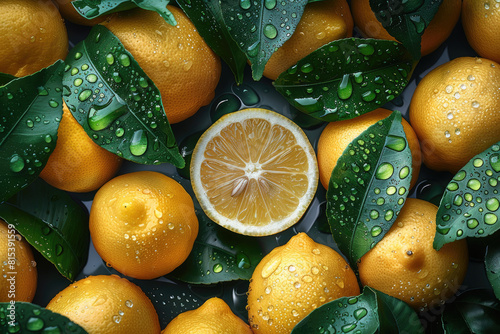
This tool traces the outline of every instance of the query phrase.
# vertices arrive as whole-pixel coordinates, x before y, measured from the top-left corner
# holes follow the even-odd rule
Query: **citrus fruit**
[[[304,233],[299,233],[291,238],[285,245],[277,247],[264,257],[255,269],[250,282],[247,307],[249,320],[252,329],[255,334],[273,333],[271,334],[289,333],[298,322],[316,308],[326,303],[341,297],[359,295],[359,288],[355,274],[341,255],[329,247],[315,242]]]
[[[461,10],[461,0],[443,0],[437,12],[422,35],[421,44],[421,52],[423,56],[427,55],[436,50],[450,35],[459,19]],[[390,40],[396,40],[387,31],[377,19],[369,4],[369,0],[351,0],[351,9],[355,24],[364,36],[372,38]],[[404,3],[403,8],[404,11]]]
[[[358,266],[361,283],[404,301],[413,307],[421,310],[443,303],[457,291],[464,279],[468,264],[468,253],[466,240],[462,239],[445,245],[437,252],[433,247],[433,242],[436,231],[436,216],[438,208],[429,202],[412,198],[408,198],[393,225],[381,241],[362,257]]]
[[[194,209],[194,205],[190,196],[178,182],[158,172],[144,171],[120,175],[111,180],[99,189],[95,196],[91,207],[89,225],[92,241],[99,255],[111,266],[120,272],[128,276],[140,279],[152,279],[167,274],[179,266],[188,256],[191,251],[198,232],[198,222]]]
[[[208,300],[201,306],[197,309],[181,313],[169,323],[165,329],[160,333],[165,334],[177,334],[181,333],[200,334],[253,334],[250,328],[246,323],[233,313],[229,306],[221,299],[214,297]]]
[[[158,316],[152,303],[139,287],[126,279],[113,275],[101,275],[97,276],[90,276],[73,283],[56,295],[49,303],[46,308],[52,311],[63,315],[79,325],[90,334],[127,334],[131,333],[154,334],[160,333],[160,326]]]
[[[321,46],[335,40],[351,37],[353,29],[353,20],[346,0],[326,0],[307,4],[304,9],[301,19],[295,30],[294,34],[279,48],[275,51],[267,63],[263,75],[272,80],[276,80],[279,74],[291,67],[304,57]]]
[[[23,239],[15,230],[12,225],[9,225],[0,219],[0,267],[1,271],[0,286],[0,302],[9,302],[12,300],[19,302],[32,302],[37,288],[37,275],[36,264],[30,246],[27,241]]]
[[[329,181],[333,170],[336,165],[338,160],[351,141],[357,137],[369,127],[377,122],[390,116],[392,112],[389,110],[380,108],[352,119],[333,122],[329,123],[322,132],[319,138],[317,150],[317,154],[320,180],[324,188],[328,190]],[[408,122],[404,119],[402,119],[403,128],[412,154],[412,177],[410,187],[413,187],[418,178],[421,164],[421,158],[420,145],[417,136]]]
[[[20,77],[32,74],[52,64],[57,60],[66,58],[68,50],[68,38],[65,25],[55,5],[49,0],[1,0],[0,5],[0,72]]]
[[[39,176],[52,186],[60,189],[73,192],[89,192],[97,189],[114,176],[122,164],[122,159],[101,147],[92,141],[83,128],[75,119],[67,107],[63,102],[63,114],[59,126],[56,147],[50,156],[46,165]]]
[[[100,16],[93,19],[87,19],[78,13],[75,8],[71,3],[74,0],[55,0],[59,8],[59,10],[63,18],[73,23],[82,25],[91,26],[95,25],[105,20],[107,17],[106,15]]]
[[[464,0],[462,4],[462,24],[468,41],[471,46],[480,56],[494,61],[500,64],[500,36],[498,33],[498,27],[500,27],[500,5],[499,1],[493,0]]]
[[[467,57],[460,57],[452,60],[434,69],[423,78],[418,85],[413,95],[409,110],[410,121],[420,141],[422,148],[423,162],[431,169],[455,173],[473,157],[500,140],[500,112],[500,89],[500,65],[492,61],[486,59]]]
[[[131,10],[114,14],[106,21],[102,23],[118,37],[124,46],[133,56],[144,71],[156,85],[160,91],[165,112],[170,123],[177,123],[195,114],[199,108],[207,104],[214,98],[215,90],[221,74],[221,65],[219,57],[209,48],[192,23],[182,11],[176,7],[167,6],[174,16],[177,22],[177,26],[170,26],[157,12],[140,9]]]
[[[190,169],[191,181],[196,196],[205,213],[214,221],[225,228],[241,234],[259,236],[277,233],[291,226],[299,220],[311,202],[317,187],[318,174],[315,153],[303,131],[289,119],[275,112],[265,109],[251,108],[225,115],[212,125],[200,138],[193,152]]]

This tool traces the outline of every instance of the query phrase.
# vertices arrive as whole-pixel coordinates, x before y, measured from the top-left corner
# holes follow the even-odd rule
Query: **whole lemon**
[[[250,325],[254,333],[290,333],[295,325],[317,307],[340,297],[358,295],[359,287],[354,273],[342,256],[329,247],[315,242],[304,233],[299,233],[290,239],[288,243],[274,249],[262,259],[255,269],[250,282],[247,308]]]
[[[500,27],[500,3],[497,1],[487,0],[483,1],[475,0],[464,0],[462,4],[462,24],[468,41],[471,46],[480,56],[494,61],[500,64],[500,36],[498,32],[498,27]]]
[[[421,52],[423,56],[427,55],[436,50],[450,35],[459,19],[461,10],[461,0],[443,0],[438,10],[422,35],[421,42]],[[380,21],[378,21],[370,6],[369,0],[351,0],[351,7],[355,24],[361,31],[363,35],[372,38],[390,40],[396,40],[393,36],[389,34]],[[404,6],[403,2],[399,5]]]
[[[410,122],[418,137],[422,148],[423,162],[431,169],[455,173],[473,157],[500,140],[500,89],[500,64],[483,58],[461,57],[452,60],[434,69],[423,78],[418,85],[413,95],[409,110]]]
[[[221,74],[221,63],[219,57],[210,49],[186,15],[179,8],[170,6],[166,7],[171,11],[177,22],[177,26],[170,26],[157,12],[140,9],[136,9],[118,13],[112,16],[102,24],[118,37],[124,46],[134,57],[143,70],[152,80],[160,91],[165,112],[170,123],[177,123],[195,114],[199,108],[209,103],[215,97],[215,90]]]
[[[183,263],[191,251],[198,232],[198,220],[194,210],[194,205],[190,196],[181,185],[174,180],[158,172],[142,171],[121,175],[111,180],[101,187],[95,196],[91,207],[89,225],[92,241],[99,255],[111,266],[120,272],[128,276],[140,279],[152,279],[167,274]]]
[[[178,334],[182,333],[199,334],[252,334],[252,332],[248,324],[247,324],[232,312],[230,308],[222,299],[214,297],[209,299],[201,306],[197,309],[181,313],[169,323],[165,329],[160,333],[165,334]]]
[[[293,35],[279,48],[272,55],[266,65],[263,74],[266,77],[272,80],[276,80],[279,75],[311,52],[332,41],[352,36],[353,26],[353,20],[346,0],[325,0],[317,2],[313,2],[306,5],[300,21],[295,30]]]
[[[318,165],[320,176],[320,180],[324,188],[328,189],[329,182],[332,172],[336,165],[338,160],[351,141],[353,140],[369,127],[377,122],[390,116],[392,112],[389,110],[380,108],[352,119],[334,122],[329,123],[322,132],[319,138],[317,152]],[[419,141],[415,132],[409,123],[404,119],[402,119],[402,124],[412,155],[412,177],[410,187],[412,187],[417,181],[421,165],[421,154]]]
[[[97,276],[90,276],[73,283],[56,295],[45,308],[65,316],[82,327],[90,334],[129,334],[133,333],[150,334],[160,334],[160,328],[159,319],[153,304],[140,288],[126,279],[113,275],[101,275]]]
[[[93,142],[82,127],[73,116],[67,107],[63,102],[63,114],[59,126],[56,147],[50,156],[46,165],[39,176],[48,183],[53,186],[60,189],[73,192],[87,192],[95,190],[100,187],[117,173],[122,163],[122,159]]]
[[[413,307],[422,310],[443,303],[457,291],[464,279],[468,264],[468,254],[467,243],[464,239],[447,244],[437,251],[433,248],[433,242],[436,229],[436,221],[437,207],[429,202],[412,198],[408,198],[393,225],[381,241],[362,257],[358,266],[361,283],[404,301]]]
[[[66,58],[68,50],[68,38],[66,28],[59,12],[51,0],[1,0],[0,5],[0,72],[20,77],[32,74],[52,64],[57,60]]]
[[[0,281],[0,302],[9,302],[13,300],[20,302],[32,302],[37,288],[37,273],[36,264],[29,243],[25,240],[14,230],[13,226],[9,226],[4,221],[0,219],[0,270],[1,274]]]

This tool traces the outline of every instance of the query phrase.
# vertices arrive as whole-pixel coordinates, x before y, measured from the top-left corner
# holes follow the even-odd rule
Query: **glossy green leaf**
[[[72,49],[66,59],[66,66],[63,81],[65,88],[64,98],[75,119],[81,124],[89,136],[100,146],[128,160],[144,164],[156,164],[167,162],[181,168],[185,163],[178,150],[175,138],[165,114],[159,90],[117,38],[106,27],[97,25],[91,31],[87,38]]]
[[[332,172],[327,193],[327,217],[334,238],[340,250],[349,260],[352,266],[356,267],[357,261],[377,243],[381,240],[390,228],[397,217],[407,197],[412,173],[412,157],[401,122],[402,118],[400,113],[396,111],[387,118],[374,124],[351,142],[338,160],[337,164]]]
[[[438,251],[444,244],[468,237],[484,237],[492,234],[500,229],[500,193],[500,141],[473,158],[456,174],[448,185],[440,203],[437,215],[437,221],[436,232],[433,245]]]
[[[381,22],[383,26],[395,39],[399,41],[408,49],[415,59],[421,58],[421,37],[438,10],[443,0],[394,0],[390,1],[384,0],[370,0],[370,5],[377,19]]]
[[[221,6],[219,0],[179,0],[178,4],[193,23],[200,34],[213,51],[218,55],[228,64],[232,71],[238,84],[243,82],[244,69],[246,65],[246,57],[232,38],[222,16]]]
[[[60,118],[62,117],[62,79],[63,65],[62,61],[58,61],[52,65],[32,75],[10,81],[6,86],[0,86],[0,108],[1,112],[0,125],[0,202],[8,198],[35,180],[44,167],[51,153],[55,147]]]
[[[378,291],[370,287],[365,286],[362,293],[358,296],[354,297],[343,297],[325,304],[313,311],[296,325],[292,331],[292,334],[337,333],[361,333],[365,334],[380,333],[413,333],[417,334],[425,332],[415,311],[402,301]]]
[[[88,227],[88,213],[80,204],[72,200],[66,192],[52,187],[39,178],[27,188],[22,190],[7,202],[0,204],[0,217],[9,224],[12,224],[19,233],[37,250],[49,261],[54,264],[58,271],[69,280],[74,280],[83,268],[87,261],[90,239],[90,235]]]
[[[177,25],[174,15],[166,8],[170,1],[168,0],[74,0],[72,3],[79,14],[88,19],[92,19],[103,15],[126,10],[138,7],[148,10],[155,11],[161,15],[165,20],[168,23],[174,26]]]
[[[262,76],[266,64],[272,54],[290,38],[294,31],[302,16],[307,0],[284,0],[280,1],[274,0],[221,0],[222,15],[232,37],[236,42],[240,48],[246,55],[252,66],[252,75],[255,80],[259,80]]]
[[[4,86],[5,85],[11,81],[15,79],[17,79],[18,78],[9,74],[4,73],[0,73],[0,86]]]
[[[17,302],[12,304],[8,302],[0,303],[0,328],[3,328],[2,333],[36,333],[55,334],[59,333],[88,334],[85,330],[77,324],[73,322],[67,317],[44,308],[37,305],[25,302]]]
[[[194,244],[193,249],[187,259],[182,265],[172,272],[169,276],[188,283],[197,284],[209,284],[240,279],[249,280],[255,268],[263,256],[263,250],[257,238],[237,234],[226,229],[216,224],[206,216],[198,205],[196,212],[199,222],[199,232]]]
[[[492,287],[496,297],[500,300],[500,244],[498,238],[494,241],[496,242],[491,242],[487,247],[485,258],[485,268],[488,279]]]
[[[400,94],[408,83],[408,79],[413,67],[413,62],[409,53],[401,44],[391,41],[369,39],[349,38],[331,42],[321,47],[302,59],[296,64],[281,74],[273,84],[276,89],[294,106],[303,112],[324,121],[334,121],[352,118],[373,110],[380,107]]]
[[[459,296],[451,304],[447,305],[442,316],[442,326],[446,334],[467,334],[471,333],[492,334],[497,334],[499,329],[500,309],[500,301],[496,299],[491,290],[477,289],[465,291]]]

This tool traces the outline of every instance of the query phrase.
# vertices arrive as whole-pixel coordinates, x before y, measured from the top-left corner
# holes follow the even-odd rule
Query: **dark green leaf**
[[[500,303],[495,297],[491,290],[476,289],[474,290],[469,290],[460,295],[454,302],[446,306],[445,310],[442,316],[442,326],[446,334],[467,334],[471,333],[490,334],[497,334],[499,329],[500,309]]]
[[[434,17],[440,6],[443,0],[394,0],[390,1],[384,0],[369,0],[372,9],[377,19],[381,22],[383,26],[394,38],[402,43],[410,52],[416,60],[421,58],[421,37],[428,25]]]
[[[182,140],[179,146],[180,152],[186,163],[183,169],[177,168],[178,174],[187,179],[190,179],[190,165],[192,157],[193,152],[197,142],[205,130],[199,131],[188,136]]]
[[[376,292],[369,287],[365,287],[362,294],[356,297],[343,297],[325,304],[314,310],[297,324],[292,331],[292,334],[335,333],[346,333],[351,332],[355,333],[355,329],[362,329],[363,334],[368,334],[377,333],[379,326],[379,321],[377,311],[377,307]]]
[[[416,333],[424,333],[424,330],[415,311],[402,301],[378,291],[370,287],[365,286],[362,293],[356,297],[343,297],[328,303],[314,310],[294,327],[292,334],[335,333],[361,333],[365,334],[378,333]]]
[[[393,333],[396,334],[405,333],[420,334],[425,332],[425,331],[416,312],[406,303],[396,298],[375,290],[376,294],[380,327],[379,333],[389,334]]]
[[[273,0],[241,0],[237,1],[231,0],[221,0],[222,15],[232,37],[250,61],[252,68],[252,75],[255,80],[259,80],[262,76],[266,64],[272,54],[290,38],[294,31],[302,16],[307,0],[285,0],[281,1]]]
[[[18,78],[9,74],[4,73],[0,73],[0,86],[6,85],[6,84],[15,79],[17,79]]]
[[[243,279],[247,280],[250,279],[255,268],[263,256],[263,250],[257,238],[242,235],[234,233],[216,224],[209,219],[198,206],[196,211],[199,222],[199,232],[194,244],[193,249],[185,262],[168,276],[182,281],[194,284],[210,284],[219,282]]]
[[[90,235],[88,227],[88,213],[65,192],[50,186],[42,180],[38,179],[7,202],[0,204],[0,217],[8,223],[13,225],[20,234],[49,261],[55,265],[59,272],[72,281],[83,268],[87,261],[88,252],[90,241]]]
[[[500,300],[500,244],[498,238],[495,242],[491,242],[488,246],[486,251],[485,260],[485,268],[488,279],[492,287],[496,297]]]
[[[198,31],[210,48],[228,64],[232,71],[238,84],[243,82],[244,69],[246,65],[246,57],[232,38],[222,16],[221,6],[219,0],[179,0],[178,4],[186,14],[196,27]]]
[[[79,14],[88,19],[92,19],[103,15],[126,10],[138,7],[148,10],[155,11],[161,15],[165,20],[168,23],[174,26],[177,24],[173,14],[166,8],[170,1],[168,0],[74,0],[72,3]]]
[[[62,85],[61,81],[63,68],[63,61],[58,61],[52,65],[32,75],[10,81],[6,86],[0,86],[0,108],[2,117],[0,127],[0,202],[8,198],[35,180],[45,165],[56,144],[57,132],[62,114]]]
[[[351,142],[338,160],[337,164],[332,172],[327,193],[327,216],[333,236],[340,250],[349,260],[354,268],[360,258],[382,239],[392,225],[400,211],[407,197],[412,173],[412,157],[401,122],[402,118],[400,113],[396,111],[387,118],[374,124]]]
[[[25,302],[17,302],[14,304],[4,302],[0,304],[0,328],[4,329],[3,333],[59,333],[88,334],[85,330],[65,316],[51,311],[37,305]]]
[[[437,215],[437,221],[436,232],[433,245],[438,251],[444,244],[468,237],[484,237],[492,234],[500,228],[499,212],[500,204],[499,184],[500,178],[500,141],[473,158],[455,175],[449,184],[441,200]]]
[[[174,136],[164,111],[159,90],[117,38],[104,26],[96,25],[87,38],[72,49],[66,59],[67,64],[63,80],[65,91],[64,98],[75,119],[81,124],[89,136],[100,146],[128,160],[144,164],[158,164],[166,161],[182,169],[185,163],[178,150]]]
[[[331,42],[321,47],[302,59],[295,65],[281,74],[273,84],[277,90],[294,106],[305,113],[324,121],[334,121],[352,118],[373,110],[392,100],[401,93],[408,83],[408,78],[413,66],[413,62],[409,53],[401,44],[391,41],[368,39],[349,38]]]

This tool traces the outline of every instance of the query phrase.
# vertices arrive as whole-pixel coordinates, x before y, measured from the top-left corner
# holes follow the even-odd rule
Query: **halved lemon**
[[[213,221],[230,230],[244,235],[261,236],[274,234],[284,230],[297,222],[307,209],[315,194],[318,182],[318,171],[315,153],[307,137],[299,126],[287,118],[275,112],[265,109],[254,108],[243,110],[226,115],[213,124],[200,138],[193,152],[190,168],[192,187],[203,210]]]

